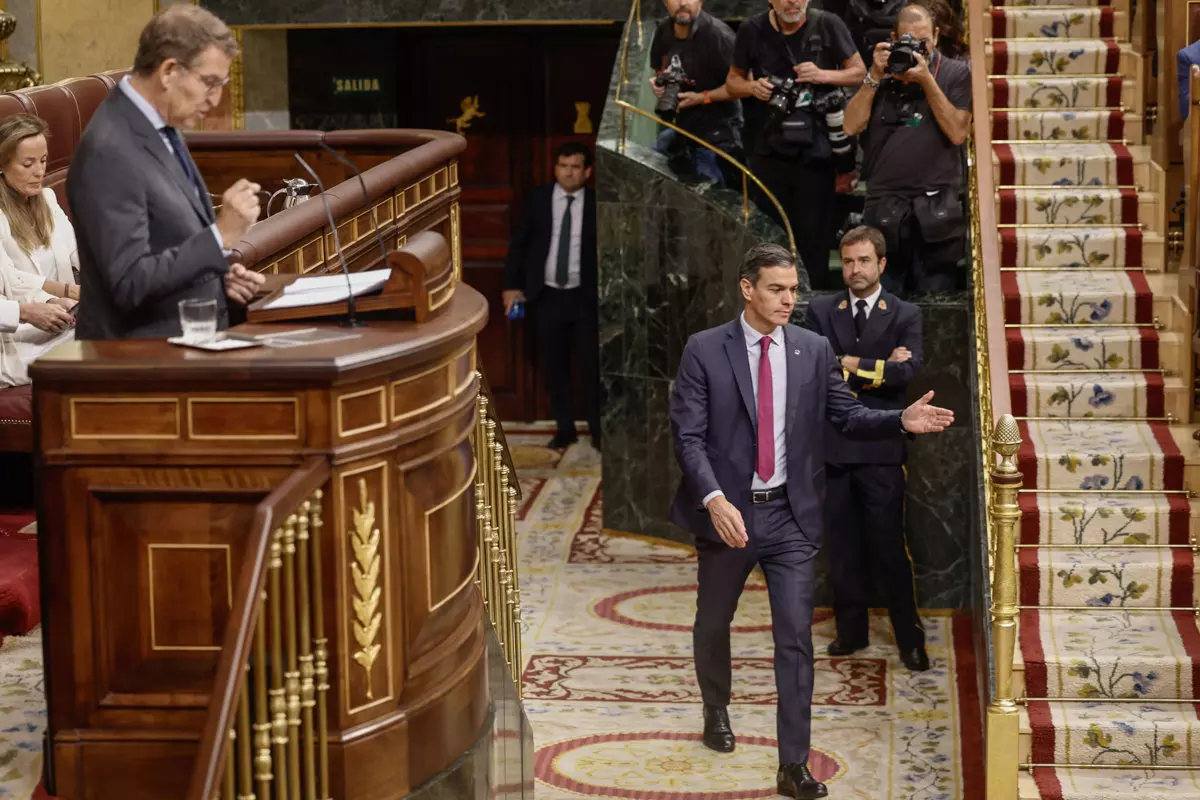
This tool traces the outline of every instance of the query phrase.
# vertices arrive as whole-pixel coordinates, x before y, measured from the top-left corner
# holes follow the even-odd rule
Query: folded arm
[[[889,410],[875,410],[865,407],[853,394],[842,377],[842,368],[827,341],[824,349],[827,377],[827,389],[826,412],[827,419],[844,435],[851,439],[868,440],[878,440],[901,436],[904,432],[900,419],[902,412]]]

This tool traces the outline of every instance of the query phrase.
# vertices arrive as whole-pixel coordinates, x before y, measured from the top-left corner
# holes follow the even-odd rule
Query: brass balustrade
[[[329,469],[322,459],[313,459],[261,503],[256,519],[263,529],[252,541],[239,583],[241,591],[227,630],[210,712],[188,794],[189,800],[329,800],[328,653],[322,617],[322,506]],[[238,672],[241,680],[230,680]]]
[[[516,539],[519,487],[514,469],[506,460],[507,448],[503,440],[503,432],[494,416],[482,374],[478,374],[481,388],[477,401],[478,414],[472,436],[476,462],[475,495],[478,542],[478,565],[476,582],[518,693],[522,690],[520,676],[522,668],[520,590],[518,581]]]

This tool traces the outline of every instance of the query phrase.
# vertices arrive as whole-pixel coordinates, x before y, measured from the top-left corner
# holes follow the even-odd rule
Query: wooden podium
[[[223,700],[210,695],[229,630],[248,620],[254,577],[283,564],[284,618],[273,595],[258,619],[272,637],[301,639],[298,658],[275,653],[257,663],[266,671],[260,699],[275,723],[245,727],[254,741],[255,771],[275,763],[276,781],[284,777],[288,747],[325,747],[328,796],[346,800],[400,797],[448,767],[479,739],[488,715],[483,615],[476,576],[476,464],[469,438],[476,423],[476,336],[487,320],[486,299],[466,285],[452,282],[422,322],[373,321],[350,339],[304,347],[208,353],[151,340],[78,342],[57,349],[32,365],[39,476],[39,520],[49,718],[47,773],[59,798],[185,798],[209,711]],[[310,736],[314,715],[327,717],[327,735]],[[295,584],[286,569],[300,563]],[[247,653],[258,645],[248,632]]]

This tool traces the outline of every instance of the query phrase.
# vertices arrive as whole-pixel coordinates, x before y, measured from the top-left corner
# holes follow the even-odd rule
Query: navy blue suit
[[[898,646],[905,651],[924,645],[924,633],[916,607],[912,564],[906,547],[903,518],[905,483],[905,440],[866,442],[850,440],[833,426],[826,427],[827,488],[826,525],[841,532],[827,544],[835,598],[838,638],[851,643],[865,643],[868,638],[869,585],[872,564],[885,591]],[[906,390],[923,360],[921,312],[918,308],[883,290],[866,320],[861,337],[856,335],[853,297],[844,292],[813,297],[806,316],[805,327],[826,337],[837,354],[859,357],[858,369],[845,380],[864,405],[878,409],[902,409],[907,405]],[[898,347],[906,347],[913,355],[908,362],[888,362],[887,357]]]
[[[1186,120],[1189,115],[1190,93],[1190,70],[1192,65],[1200,65],[1200,41],[1196,41],[1177,51],[1177,80],[1181,119]]]
[[[745,581],[756,562],[762,566],[771,602],[778,698],[778,735],[781,764],[806,763],[809,754],[813,661],[811,634],[813,590],[813,558],[822,540],[825,473],[824,429],[827,420],[848,436],[867,439],[897,438],[903,434],[899,412],[868,409],[856,400],[842,379],[841,369],[827,340],[793,325],[783,326],[786,367],[786,496],[755,505],[750,491],[756,462],[756,402],[741,319],[691,336],[685,348],[671,395],[671,423],[676,455],[684,476],[671,508],[671,521],[696,535],[698,556],[698,604],[694,635],[694,659],[704,704],[723,707],[729,704],[731,688],[730,627]],[[701,501],[718,488],[741,513],[750,539],[745,548],[729,548],[720,539]]]

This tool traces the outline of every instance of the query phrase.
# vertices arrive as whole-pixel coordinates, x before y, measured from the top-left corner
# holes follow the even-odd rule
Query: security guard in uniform
[[[850,441],[830,427],[826,447],[826,540],[834,588],[837,637],[827,649],[830,656],[845,656],[868,646],[868,582],[872,566],[883,586],[902,662],[912,671],[929,669],[924,632],[916,607],[912,565],[906,545],[903,525],[905,440],[871,442]],[[919,309],[883,290],[879,281],[886,265],[884,236],[879,230],[862,225],[849,231],[840,242],[844,279],[849,292],[814,296],[808,310],[805,326],[827,338],[839,356],[847,382],[863,404],[875,409],[904,409],[906,388],[922,361],[922,323]]]

